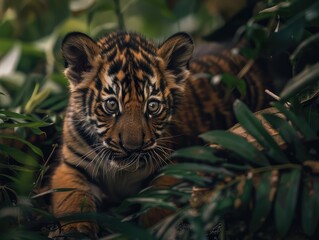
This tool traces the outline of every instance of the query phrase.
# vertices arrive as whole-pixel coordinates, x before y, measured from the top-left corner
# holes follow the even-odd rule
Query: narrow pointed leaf
[[[37,167],[38,165],[37,161],[31,156],[25,153],[18,149],[6,146],[7,145],[1,145],[0,143],[0,150],[7,154],[17,161],[18,162],[26,166]]]
[[[14,135],[8,135],[0,134],[0,139],[3,138],[9,139],[13,139],[21,142],[27,145],[33,152],[42,157],[43,157],[43,154],[40,148],[39,148],[27,141],[26,140]]]
[[[285,101],[290,98],[294,96],[306,87],[317,82],[319,77],[319,63],[317,63],[313,65],[308,67],[303,71],[299,74],[294,77],[291,81],[289,81],[282,91],[280,95],[280,99],[281,101]]]
[[[278,110],[284,114],[287,119],[291,121],[294,126],[298,129],[305,138],[307,140],[311,140],[315,138],[316,138],[316,133],[314,132],[303,118],[299,116],[298,117],[292,112],[288,110],[285,106],[278,102],[274,102],[270,105],[272,105],[278,109]]]
[[[17,123],[6,123],[0,124],[0,128],[7,128],[24,127],[35,128],[47,126],[51,124],[52,123],[47,123],[43,121],[39,121],[35,122],[31,122]]]
[[[272,114],[263,114],[264,119],[271,124],[272,127],[277,130],[280,135],[286,143],[292,147],[295,153],[294,154],[295,157],[298,162],[302,162],[303,161],[311,158],[308,153],[307,149],[303,143],[299,138],[297,131],[284,119]]]
[[[35,121],[38,120],[30,115],[27,115],[14,112],[4,110],[0,110],[0,116],[3,115],[8,118],[17,119],[23,119],[33,121]]]
[[[211,163],[217,163],[223,161],[223,159],[216,157],[213,153],[213,152],[212,148],[208,147],[200,146],[195,146],[191,147],[185,148],[175,151],[171,156],[172,157],[177,157],[188,158],[198,160],[206,160],[210,162]]]
[[[237,99],[234,103],[234,111],[237,119],[242,126],[242,127],[246,129],[249,134],[251,135],[262,145],[269,156],[278,163],[288,163],[289,161],[274,139],[270,135],[266,130],[261,123],[253,114],[244,103]]]
[[[303,185],[303,190],[301,203],[302,205],[301,210],[302,226],[303,230],[308,236],[312,236],[314,233],[318,225],[319,215],[319,179],[317,178],[310,178],[306,179]]]
[[[215,131],[211,131],[201,134],[199,137],[208,142],[218,144],[225,148],[234,152],[251,163],[251,164],[259,166],[266,166],[270,164],[268,162],[264,155],[260,152],[244,138],[229,132],[218,130],[213,130]]]
[[[250,198],[251,200],[252,184],[252,179],[250,178],[246,178],[244,175],[243,177],[237,185],[237,193],[236,198],[234,202],[234,208],[237,209],[241,209],[246,210],[249,204]]]
[[[287,170],[281,173],[281,177],[280,177],[278,189],[275,201],[275,214],[274,212],[275,220],[275,224],[277,230],[281,236],[285,236],[288,232],[291,226],[295,213],[298,196],[300,179],[301,172],[300,169],[293,169],[291,170]]]
[[[258,175],[258,183],[255,187],[256,191],[255,196],[255,203],[252,214],[251,218],[250,227],[250,231],[253,233],[257,231],[262,225],[266,220],[268,215],[269,215],[274,198],[273,197],[274,192],[275,191],[271,192],[272,185],[271,187],[271,181],[272,173],[270,172],[265,172]],[[275,186],[273,186],[274,191],[275,190]]]

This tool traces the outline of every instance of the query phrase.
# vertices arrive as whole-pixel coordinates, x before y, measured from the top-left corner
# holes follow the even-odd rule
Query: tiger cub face
[[[72,33],[66,36],[62,45],[62,54],[65,61],[65,75],[69,79],[71,96],[66,122],[77,124],[86,133],[82,135],[91,148],[99,145],[100,156],[106,161],[116,162],[116,164],[123,165],[142,159],[146,160],[156,157],[159,162],[164,151],[162,138],[165,128],[170,121],[178,105],[178,101],[184,90],[184,82],[188,75],[188,64],[193,51],[193,40],[185,33],[179,33],[172,36],[158,47],[141,36],[135,33],[117,32],[109,35],[96,42],[85,34],[79,33]]]

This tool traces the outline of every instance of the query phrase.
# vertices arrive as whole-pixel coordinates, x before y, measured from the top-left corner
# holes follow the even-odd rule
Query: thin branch
[[[118,19],[118,24],[119,30],[125,30],[125,27],[124,18],[122,13],[120,4],[120,0],[114,0],[115,7],[115,11]]]

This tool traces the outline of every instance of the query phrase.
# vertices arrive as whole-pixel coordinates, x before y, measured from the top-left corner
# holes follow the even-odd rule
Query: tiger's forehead
[[[100,76],[103,85],[106,85],[107,88],[121,89],[122,93],[126,93],[130,95],[145,95],[146,90],[150,95],[150,91],[154,91],[160,87],[160,80],[161,76],[159,68],[159,62],[160,60],[157,55],[157,47],[151,42],[147,40],[138,34],[134,33],[121,32],[111,33],[110,35],[99,40],[98,44],[100,48],[100,53],[103,59],[103,64],[101,70],[102,76]]]

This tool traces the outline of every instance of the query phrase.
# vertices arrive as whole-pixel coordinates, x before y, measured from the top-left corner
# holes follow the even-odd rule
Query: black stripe
[[[94,96],[94,91],[92,90],[90,90],[88,98],[87,106],[88,108],[88,114],[91,115],[92,115],[92,104]],[[85,104],[84,106],[86,106]]]
[[[148,75],[152,77],[154,76],[154,73],[150,66],[146,62],[142,60],[138,60],[137,63],[140,68]]]
[[[110,62],[112,62],[114,59],[117,53],[117,51],[115,47],[112,51],[107,54],[107,60]]]
[[[115,42],[114,42],[110,44],[105,47],[101,52],[101,54],[104,54],[110,51],[115,48]]]
[[[86,143],[89,146],[91,146],[96,143],[95,138],[86,132],[86,127],[88,126],[83,126],[83,123],[82,125],[78,124],[73,124],[73,126],[75,130],[79,135]],[[79,119],[73,118],[75,119],[73,120],[81,120]]]
[[[66,147],[70,150],[70,152],[78,157],[82,160],[83,155],[78,152],[71,146],[67,143],[65,143]],[[86,159],[85,161],[87,161]]]
[[[99,186],[99,183],[87,172],[85,168],[78,166],[75,165],[66,161],[64,161],[65,164],[70,167],[76,170],[82,174],[83,175],[84,175],[88,182],[92,183],[98,186]]]
[[[115,94],[114,89],[113,88],[109,86],[110,87],[104,87],[103,90],[105,92],[108,94]]]
[[[110,66],[108,71],[108,75],[111,76],[117,74],[120,70],[122,68],[123,62],[119,60],[117,60],[113,62]]]
[[[98,90],[101,90],[102,89],[102,85],[101,81],[97,76],[94,80],[95,84],[95,88]]]
[[[151,60],[147,54],[143,51],[141,51],[142,56],[145,60],[145,61],[150,63],[151,61]]]

